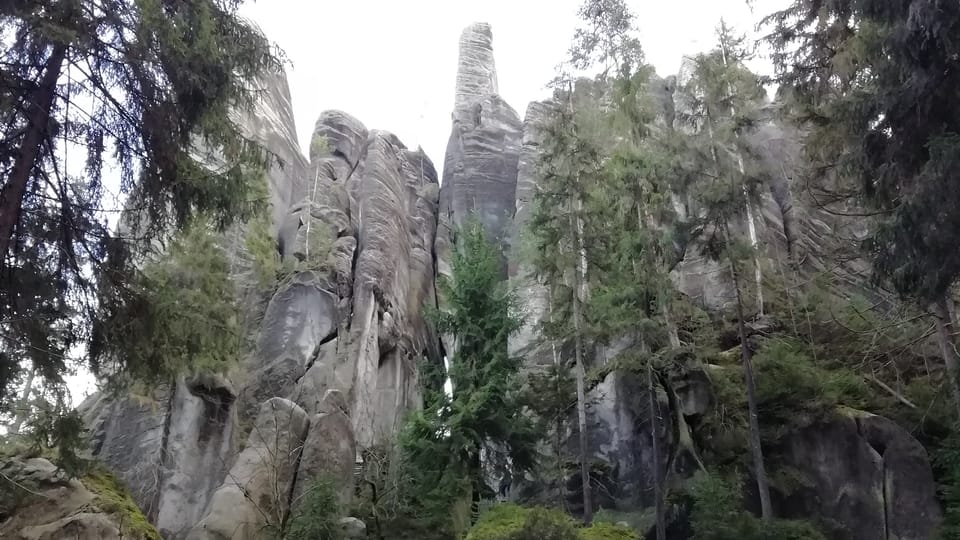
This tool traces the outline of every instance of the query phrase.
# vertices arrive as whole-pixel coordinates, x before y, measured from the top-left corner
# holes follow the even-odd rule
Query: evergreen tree
[[[115,286],[125,288],[134,281],[134,262],[163,234],[188,223],[195,214],[209,215],[219,228],[262,207],[264,170],[270,158],[261,147],[242,135],[230,112],[252,105],[257,93],[251,81],[279,64],[264,36],[235,14],[240,0],[203,0],[188,2],[157,0],[13,0],[0,4],[0,106],[0,335],[0,409],[10,404],[13,389],[32,373],[45,384],[61,384],[71,351],[90,338],[91,321],[98,317],[98,294]],[[111,195],[125,197],[124,225],[115,233]],[[107,180],[118,174],[119,186]]]
[[[580,463],[585,523],[590,523],[592,516],[590,469],[590,455],[586,425],[585,339],[588,331],[584,316],[584,303],[589,300],[587,246],[597,247],[589,236],[596,228],[586,226],[586,202],[600,177],[602,153],[595,142],[579,133],[577,124],[583,121],[578,118],[573,105],[574,93],[571,87],[566,93],[558,93],[558,102],[544,128],[544,137],[540,147],[538,189],[529,228],[534,236],[536,248],[535,268],[541,279],[551,285],[551,314],[544,328],[546,336],[560,344],[562,349],[573,348],[577,403]]]
[[[758,79],[742,65],[747,55],[739,40],[734,38],[722,22],[718,32],[718,48],[694,58],[694,71],[685,88],[692,108],[681,115],[694,131],[688,139],[691,161],[686,165],[700,177],[692,185],[707,238],[705,244],[708,256],[728,267],[733,282],[741,353],[746,385],[750,429],[749,435],[754,471],[764,519],[772,519],[772,508],[760,434],[753,366],[745,328],[744,289],[745,261],[753,261],[757,294],[758,312],[762,314],[762,288],[752,207],[761,182],[746,136],[747,132],[755,127],[757,111],[765,96]],[[746,239],[733,227],[742,220],[748,225]]]
[[[890,286],[903,297],[934,307],[939,342],[960,419],[960,385],[953,331],[950,291],[960,273],[960,255],[955,247],[960,234],[960,195],[956,173],[960,151],[960,103],[957,91],[960,81],[960,3],[920,0],[893,2],[878,0],[822,2],[810,0],[794,0],[788,7],[765,18],[779,81],[792,102],[798,120],[806,131],[805,148],[809,158],[827,177],[821,180],[834,183],[858,202],[870,204],[876,212],[873,230],[863,246],[872,258],[875,282]]]
[[[521,328],[522,322],[517,316],[516,300],[501,278],[498,252],[487,239],[483,227],[476,221],[471,221],[458,231],[452,263],[452,280],[440,282],[449,308],[435,315],[438,330],[454,337],[455,348],[450,357],[448,374],[453,393],[449,395],[442,388],[443,374],[436,369],[427,371],[425,378],[433,383],[426,392],[424,409],[413,414],[404,435],[404,443],[412,468],[418,472],[418,494],[428,513],[438,519],[441,526],[449,527],[452,503],[470,493],[474,502],[492,493],[484,479],[483,462],[508,461],[512,473],[522,474],[534,466],[538,438],[520,404],[519,372],[522,360],[508,354],[507,339]]]

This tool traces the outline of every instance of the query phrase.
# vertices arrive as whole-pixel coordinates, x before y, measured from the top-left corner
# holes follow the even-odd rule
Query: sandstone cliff
[[[524,121],[498,94],[491,26],[478,23],[463,30],[451,130],[440,184],[433,164],[423,152],[411,150],[389,132],[370,130],[345,112],[327,111],[316,122],[309,160],[300,154],[287,85],[282,74],[263,78],[265,96],[243,125],[283,160],[269,175],[274,236],[288,272],[267,290],[258,290],[239,269],[236,280],[246,294],[251,347],[236,369],[224,375],[180,379],[147,395],[116,399],[95,395],[82,408],[93,433],[93,453],[129,485],[133,497],[166,539],[256,538],[264,528],[277,525],[314,474],[324,471],[344,480],[343,499],[351,498],[351,470],[358,451],[390,437],[407,411],[419,406],[418,361],[440,362],[453,344],[437,335],[425,318],[427,308],[443,304],[434,287],[438,276],[447,275],[456,226],[475,215],[502,249],[504,271],[520,293],[528,324],[510,343],[511,351],[524,357],[530,371],[559,361],[556,349],[538,335],[537,323],[548,310],[547,285],[534,279],[520,248],[536,187],[539,126],[549,107],[541,102],[528,105]],[[883,418],[849,410],[834,421],[815,424],[785,439],[783,457],[811,481],[781,505],[794,516],[823,515],[859,533],[851,538],[928,539],[940,517],[929,461],[922,447],[906,431]],[[653,464],[646,384],[633,375],[612,371],[590,389],[589,426],[593,458],[604,466],[609,497],[600,502],[613,507],[627,501],[636,509],[649,504]],[[789,134],[772,124],[760,132],[767,160],[782,166],[755,219],[761,246],[771,264],[789,255],[812,267],[823,264],[813,255],[829,248],[831,219],[808,209],[802,196],[790,191],[795,145]],[[692,362],[669,379],[658,381],[655,398],[668,420],[657,434],[666,450],[661,464],[683,480],[699,466],[692,424],[711,406],[710,378],[704,367]],[[690,249],[674,276],[681,290],[707,308],[721,311],[729,300],[727,275]],[[662,125],[671,125],[684,97],[676,92],[676,77],[657,81]],[[597,347],[590,363],[594,368],[608,363],[623,347]],[[513,497],[538,497],[541,485],[516,481]],[[568,433],[568,455],[573,459],[576,433]],[[233,243],[236,259],[243,260],[242,242]],[[573,508],[577,501],[575,484],[570,493]]]

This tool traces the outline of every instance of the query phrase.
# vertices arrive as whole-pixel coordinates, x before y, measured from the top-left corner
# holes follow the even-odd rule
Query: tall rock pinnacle
[[[497,80],[492,44],[492,33],[489,23],[475,23],[464,29],[460,39],[458,71],[451,134],[447,146],[443,170],[436,252],[440,273],[447,273],[446,257],[451,231],[473,215],[479,219],[492,239],[503,244],[504,253],[509,242],[509,232],[514,213],[522,124],[516,112],[497,93]]]
[[[470,115],[471,109],[476,102],[489,95],[498,93],[498,86],[492,42],[492,30],[490,25],[486,23],[474,23],[463,30],[459,43],[459,59],[455,93],[454,120],[463,122]]]

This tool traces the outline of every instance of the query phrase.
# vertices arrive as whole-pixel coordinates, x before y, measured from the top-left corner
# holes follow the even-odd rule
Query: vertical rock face
[[[420,404],[416,365],[422,357],[440,361],[439,342],[425,318],[426,307],[435,306],[434,259],[439,191],[437,174],[430,160],[420,151],[409,151],[392,133],[368,129],[354,117],[338,111],[325,111],[317,121],[308,161],[300,153],[285,79],[281,76],[260,80],[265,92],[256,109],[239,120],[246,131],[279,156],[281,162],[269,174],[275,240],[284,266],[271,290],[255,290],[247,276],[237,274],[253,346],[229,374],[181,380],[148,396],[119,399],[94,395],[82,408],[93,433],[95,454],[130,486],[136,500],[167,539],[234,537],[227,532],[238,526],[245,538],[255,538],[264,523],[261,497],[270,496],[280,514],[295,500],[294,486],[308,486],[313,475],[325,471],[336,474],[344,494],[352,493],[352,471],[358,450],[392,435],[405,412]],[[285,493],[264,494],[263,455],[301,448],[306,459],[281,466]],[[245,259],[244,227],[231,232],[227,248],[237,261]],[[338,396],[339,411],[331,411],[328,395]],[[280,409],[286,412],[289,426],[276,423]],[[267,431],[283,438],[270,443]]]
[[[539,147],[542,139],[541,130],[542,123],[549,115],[549,103],[533,102],[528,106],[523,124],[522,142],[518,162],[514,218],[510,230],[511,244],[508,259],[508,273],[511,285],[516,291],[526,324],[509,341],[510,353],[524,358],[527,366],[545,366],[558,361],[553,345],[540,337],[537,323],[549,313],[549,291],[546,285],[537,280],[529,263],[524,260],[524,246],[528,241],[526,227],[531,214],[536,187]]]

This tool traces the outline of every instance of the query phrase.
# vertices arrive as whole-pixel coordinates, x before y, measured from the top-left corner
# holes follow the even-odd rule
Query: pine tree
[[[456,348],[451,354],[448,374],[452,388],[450,396],[442,388],[443,375],[436,370],[428,371],[426,378],[433,383],[426,392],[424,409],[414,414],[408,424],[403,443],[414,468],[424,473],[419,479],[423,502],[431,506],[430,513],[442,521],[449,520],[451,503],[469,492],[475,502],[492,492],[485,482],[482,460],[508,462],[512,473],[521,474],[535,466],[537,437],[528,418],[523,413],[520,399],[519,372],[522,360],[507,353],[507,339],[521,328],[522,322],[517,316],[516,298],[506,287],[501,277],[498,252],[488,240],[481,224],[472,219],[458,231],[452,262],[452,280],[440,282],[449,308],[435,314],[435,320],[438,330],[453,336]]]
[[[0,54],[0,332],[0,409],[9,404],[14,386],[22,381],[21,366],[32,366],[44,384],[61,384],[71,351],[90,338],[91,322],[99,316],[98,294],[112,287],[128,287],[135,278],[134,264],[160,236],[189,223],[194,215],[209,215],[218,227],[253,214],[263,203],[262,177],[270,157],[259,145],[243,136],[231,113],[253,104],[257,91],[250,82],[279,63],[263,35],[235,15],[240,0],[173,2],[162,0],[14,0],[0,5],[0,38],[6,47]],[[117,232],[110,194],[125,198],[122,225]]]
[[[836,184],[859,204],[867,203],[875,211],[872,232],[863,245],[872,259],[875,281],[922,305],[933,305],[939,342],[960,419],[960,376],[952,328],[950,291],[960,273],[960,254],[955,246],[960,235],[960,192],[955,171],[960,164],[960,110],[956,89],[960,83],[960,3],[919,0],[896,2],[876,0],[824,2],[795,0],[790,6],[765,18],[782,92],[790,98],[798,121],[808,134],[805,139],[806,152],[818,170],[825,171],[822,181]]]

